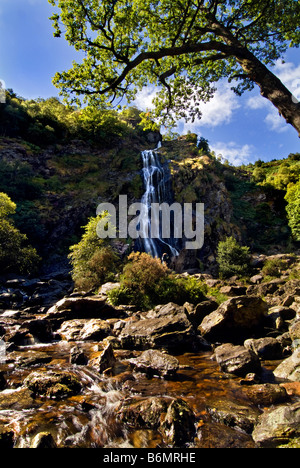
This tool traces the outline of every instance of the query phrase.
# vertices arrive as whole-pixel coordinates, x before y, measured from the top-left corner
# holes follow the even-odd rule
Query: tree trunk
[[[249,77],[252,80],[259,86],[261,95],[270,101],[278,110],[279,114],[283,116],[287,123],[292,125],[297,131],[300,138],[300,104],[296,98],[293,95],[275,75],[261,62],[250,52],[247,49],[242,55],[238,54],[236,56],[238,62]]]
[[[247,76],[259,86],[261,95],[270,101],[277,109],[279,114],[283,116],[287,123],[292,125],[296,130],[300,138],[300,103],[276,76],[246,47],[240,43],[238,39],[233,35],[231,31],[219,22],[213,17],[211,25],[217,36],[221,37],[231,50],[231,55],[236,57],[237,62],[238,62]]]

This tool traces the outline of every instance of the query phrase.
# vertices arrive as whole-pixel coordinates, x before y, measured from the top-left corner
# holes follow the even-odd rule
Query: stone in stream
[[[36,371],[28,375],[24,381],[24,385],[32,392],[33,396],[40,396],[59,399],[78,394],[81,390],[82,386],[76,374],[68,371],[51,371]]]
[[[266,448],[286,447],[287,448],[300,448],[300,401],[289,405],[283,405],[269,410],[265,412],[260,416],[257,424],[252,434],[253,439],[259,447]]]
[[[261,412],[258,410],[245,405],[239,404],[232,401],[224,400],[215,398],[208,401],[206,407],[207,412],[209,413],[213,421],[224,424],[230,427],[241,430],[249,434],[251,434]]]
[[[82,365],[86,365],[88,363],[88,359],[84,352],[81,350],[76,346],[74,346],[70,351],[70,356],[69,360],[70,364]]]
[[[136,397],[124,399],[118,411],[118,420],[133,428],[145,428],[157,430],[161,433],[166,443],[174,447],[181,447],[188,442],[192,442],[196,434],[195,424],[196,420],[194,413],[185,401],[180,398],[166,397],[150,397],[148,398]]]
[[[233,374],[238,376],[245,377],[249,373],[256,373],[261,371],[261,365],[258,356],[251,350],[247,349],[243,346],[235,346],[231,343],[227,343],[219,346],[215,349],[215,356],[218,363],[220,367],[223,372]]]
[[[56,442],[55,442],[51,433],[45,432],[41,432],[36,435],[33,439],[31,443],[31,447],[29,448],[57,448]]]
[[[286,359],[281,362],[274,371],[274,373],[275,377],[288,380],[298,382],[296,381],[300,381],[300,348],[296,348],[293,354]]]
[[[126,323],[119,336],[121,346],[125,349],[129,349],[146,350],[151,348],[181,351],[181,350],[193,348],[197,342],[197,337],[193,326],[187,317],[184,307],[171,303],[162,306],[158,306],[153,310],[143,315],[142,319],[138,320],[133,320]]]
[[[84,319],[76,319],[72,320],[69,320],[62,323],[61,327],[57,330],[57,334],[63,339],[69,341],[100,341],[102,340],[111,334],[111,329],[109,325],[106,321],[99,319],[92,319],[88,320]]]
[[[285,388],[278,384],[264,383],[266,384],[255,384],[251,386],[244,388],[244,391],[247,396],[254,404],[266,407],[266,406],[270,406],[276,404],[287,402],[289,400],[289,396]]]
[[[155,350],[150,349],[145,351],[137,358],[133,358],[128,361],[133,365],[135,370],[145,373],[150,377],[154,375],[160,376],[164,378],[167,378],[175,375],[179,367],[179,361],[175,357],[165,353]]]
[[[115,354],[114,356],[113,348],[110,342],[106,340],[103,340],[103,344],[104,346],[99,355],[93,359],[89,362],[90,365],[96,368],[99,373],[102,373],[108,369],[112,368],[115,365],[116,361]]]
[[[201,323],[198,328],[202,336],[207,340],[214,342],[226,342],[231,341],[232,343],[239,344],[242,338],[246,339],[251,334],[259,329],[263,326],[264,319],[268,310],[268,306],[261,298],[254,296],[240,296],[231,298],[220,305],[217,310],[206,316]]]
[[[271,337],[264,337],[266,338],[252,339],[247,339],[244,343],[245,348],[251,350],[260,358],[264,360],[275,360],[283,358],[283,350],[280,341],[275,338]]]

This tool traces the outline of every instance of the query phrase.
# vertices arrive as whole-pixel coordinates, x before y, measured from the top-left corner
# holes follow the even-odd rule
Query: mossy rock
[[[31,390],[34,396],[39,396],[59,399],[71,396],[80,393],[82,386],[77,376],[70,372],[58,372],[52,371],[44,372],[33,372],[25,379],[24,384],[29,390]]]

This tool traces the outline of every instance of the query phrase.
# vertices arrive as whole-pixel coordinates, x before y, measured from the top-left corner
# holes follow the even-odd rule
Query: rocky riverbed
[[[20,278],[3,281],[0,302],[0,448],[121,447],[149,448],[160,447],[223,448],[300,447],[300,281],[287,275],[268,281],[259,274],[247,284],[241,284],[233,279],[225,284],[206,275],[196,274],[195,277],[219,287],[228,298],[219,305],[212,296],[197,305],[168,303],[144,312],[139,311],[133,306],[112,307],[105,294],[112,285],[106,285],[95,295],[74,292],[69,275],[64,271],[54,275],[37,279]]]

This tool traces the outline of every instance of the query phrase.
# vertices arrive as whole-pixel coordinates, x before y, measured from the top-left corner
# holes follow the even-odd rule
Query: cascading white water
[[[143,168],[143,180],[145,188],[145,192],[141,201],[145,208],[144,216],[146,217],[142,224],[143,228],[142,229],[141,235],[144,251],[155,257],[161,257],[163,253],[166,253],[172,257],[178,256],[179,253],[173,245],[171,240],[162,239],[161,232],[159,238],[152,238],[151,233],[151,207],[152,203],[156,203],[160,204],[168,201],[170,197],[170,190],[167,186],[167,175],[163,167],[160,162],[158,151],[159,145],[158,148],[154,150],[146,150],[142,152]]]

